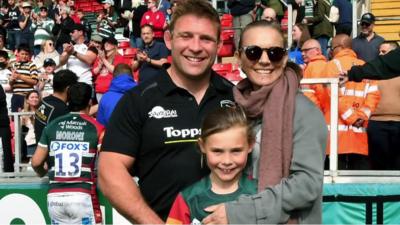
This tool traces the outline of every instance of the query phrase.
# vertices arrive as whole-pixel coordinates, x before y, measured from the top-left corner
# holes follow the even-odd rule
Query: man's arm
[[[101,152],[100,154],[98,167],[99,171],[99,175],[98,180],[100,189],[104,195],[118,211],[132,223],[143,224],[165,224],[157,215],[147,204],[142,196],[138,187],[129,172],[129,169],[133,166],[135,159],[129,156],[113,152]]]
[[[379,56],[374,60],[367,63],[362,66],[354,66],[349,70],[347,74],[349,81],[361,82],[362,79],[381,80],[390,79],[396,77],[400,75],[400,48],[396,48],[396,49],[383,56]]]
[[[34,170],[38,175],[38,176],[42,177],[47,174],[48,169],[46,164],[45,163],[48,155],[48,151],[47,147],[45,147],[38,145],[38,146],[32,158],[31,165]]]
[[[75,50],[72,54],[81,61],[88,65],[92,65],[95,60],[96,60],[97,54],[89,49],[85,54],[82,54],[76,51]]]

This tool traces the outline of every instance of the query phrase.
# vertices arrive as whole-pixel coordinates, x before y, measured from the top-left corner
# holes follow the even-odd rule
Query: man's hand
[[[148,56],[147,53],[146,53],[143,51],[138,51],[137,53],[137,57],[138,61],[143,62],[147,61]]]
[[[351,125],[358,128],[360,127],[363,127],[363,125],[365,121],[366,120],[361,119],[357,119],[356,122],[355,122]]]
[[[339,74],[339,87],[341,87],[345,85],[348,81],[347,71],[345,71]]]
[[[216,205],[210,206],[204,209],[205,211],[210,212],[212,213],[202,220],[202,224],[228,224],[228,218],[227,220],[225,205],[223,204],[220,204]]]

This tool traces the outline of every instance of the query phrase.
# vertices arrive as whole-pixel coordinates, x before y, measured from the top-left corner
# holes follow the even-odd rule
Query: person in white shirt
[[[72,71],[79,77],[79,82],[83,82],[88,84],[92,86],[93,82],[92,81],[92,76],[91,67],[95,60],[97,56],[97,49],[89,47],[84,43],[85,39],[84,34],[84,26],[81,24],[75,24],[72,29],[71,36],[71,40],[76,44],[68,43],[63,44],[63,51],[60,57],[60,63],[59,67],[66,65],[67,69]]]

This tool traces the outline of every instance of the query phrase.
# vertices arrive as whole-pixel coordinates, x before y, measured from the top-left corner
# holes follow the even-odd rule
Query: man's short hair
[[[68,90],[68,106],[69,110],[73,112],[77,112],[82,110],[88,107],[91,99],[92,93],[92,87],[88,84],[82,82],[78,82],[78,83],[71,85]]]
[[[122,63],[119,64],[114,68],[113,77],[116,77],[120,75],[126,75],[124,74],[132,75],[132,70],[130,66],[126,64]]]
[[[26,44],[21,44],[19,45],[17,50],[19,51],[17,52],[23,51],[28,52],[30,55],[31,51],[28,45]]]
[[[0,58],[3,58],[7,60],[9,59],[8,53],[5,51],[4,50],[0,50]]]
[[[145,24],[141,26],[141,30],[146,27],[150,28],[153,33],[154,31],[154,27],[152,25],[148,24]]]
[[[380,45],[387,44],[391,47],[392,51],[393,50],[399,47],[399,45],[397,41],[385,41]]]
[[[77,75],[73,72],[70,70],[66,70],[68,69],[64,70],[61,70],[55,73],[53,80],[53,88],[54,92],[64,92],[69,86],[74,84],[77,83],[78,79]]]
[[[221,27],[220,23],[220,19],[218,13],[207,0],[182,0],[178,6],[174,9],[174,11],[171,22],[169,26],[169,30],[172,34],[174,29],[177,21],[181,17],[187,15],[194,15],[200,18],[206,18],[210,20],[216,24],[217,25],[218,33],[218,40],[220,39]]]

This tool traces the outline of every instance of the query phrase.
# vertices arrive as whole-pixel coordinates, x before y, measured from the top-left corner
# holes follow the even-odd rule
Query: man
[[[261,17],[262,20],[266,20],[270,22],[276,22],[277,20],[276,15],[276,11],[275,13],[274,9],[268,7],[266,8],[265,8]]]
[[[64,4],[65,5],[61,5],[57,6],[56,10],[59,11],[55,16],[55,24],[52,31],[54,37],[58,37],[56,39],[56,50],[61,54],[63,51],[63,45],[66,43],[70,43],[71,39],[70,35],[72,27],[74,26],[74,22],[69,15],[70,11],[70,8],[66,6],[63,1],[59,1],[60,4]]]
[[[74,24],[71,30],[71,40],[76,44],[72,45],[71,43],[65,43],[63,46],[63,52],[60,56],[60,63],[59,67],[60,67],[66,64],[68,69],[72,71],[77,75],[79,79],[78,81],[86,83],[93,86],[92,80],[92,76],[91,67],[96,59],[97,55],[97,51],[93,48],[89,48],[85,43],[85,36],[84,38],[85,29],[82,24]]]
[[[140,49],[137,54],[137,59],[133,63],[133,70],[139,69],[139,82],[143,82],[147,80],[153,79],[153,78],[158,76],[161,68],[163,64],[167,63],[168,51],[164,43],[159,42],[154,40],[154,34],[152,26],[145,24],[141,29],[141,36],[143,40],[144,44],[143,48]]]
[[[303,74],[303,78],[322,78],[326,76],[324,69],[325,65],[326,67],[327,59],[322,53],[321,47],[318,41],[314,39],[308,39],[303,45],[301,49],[303,59],[305,63],[304,73]],[[321,106],[321,101],[325,101],[324,88],[320,85],[302,85],[302,92],[313,102],[321,109],[322,105]]]
[[[34,128],[36,140],[38,144],[43,130],[45,126],[53,120],[68,113],[69,111],[66,104],[67,100],[67,95],[68,87],[76,83],[78,79],[76,75],[72,71],[68,70],[59,70],[53,78],[53,94],[46,97],[42,99],[37,110],[35,112],[35,119]]]
[[[234,39],[236,48],[238,47],[239,39],[240,39],[241,31],[247,25],[253,21],[253,17],[252,13],[255,8],[255,0],[228,0],[228,4],[227,5],[233,18],[233,25],[236,29],[235,30]]]
[[[373,30],[374,29],[375,17],[372,13],[366,13],[362,15],[360,23],[361,28],[361,32],[357,37],[353,39],[352,44],[352,48],[357,55],[359,59],[361,59],[366,62],[373,60],[379,55],[379,46],[384,42],[384,38],[376,34]]]
[[[335,26],[336,34],[346,34],[350,36],[352,32],[352,5],[351,1],[347,0],[335,0],[332,2],[332,6],[337,7],[339,11],[339,17],[338,22],[334,24]]]
[[[3,89],[6,93],[6,101],[7,107],[11,112],[11,105],[12,89],[9,83],[9,79],[12,74],[9,68],[8,61],[9,63],[9,57],[7,52],[3,50],[0,50],[0,83]]]
[[[14,172],[14,165],[12,151],[11,140],[12,138],[10,126],[10,121],[8,115],[8,110],[7,106],[6,95],[4,91],[2,86],[0,86],[0,144],[2,145],[3,151],[3,158],[1,163],[3,166],[3,171],[6,172]],[[0,170],[1,172],[1,167]]]
[[[392,79],[379,81],[378,86],[381,94],[381,98],[376,110],[372,114],[368,124],[368,130],[367,128],[369,151],[370,155],[371,169],[378,170],[400,170],[400,155],[397,150],[399,145],[400,119],[400,111],[399,98],[398,98],[400,91],[400,76]],[[380,55],[384,55],[398,47],[397,42],[383,42],[380,47]]]
[[[343,83],[349,80],[349,81],[360,82],[364,79],[381,80],[386,79],[390,79],[399,76],[400,72],[400,48],[395,48],[397,49],[390,51],[387,55],[378,56],[375,60],[368,62],[362,66],[353,66],[347,73],[345,70],[341,77]]]
[[[123,95],[125,93],[129,90],[136,86],[136,82],[133,79],[132,75],[132,71],[129,65],[121,63],[116,66],[113,73],[113,78],[110,85],[109,89],[103,96],[100,101],[97,116],[97,121],[106,126],[107,126],[110,117],[116,105]]]
[[[376,81],[364,80],[360,83],[348,82],[340,88],[339,96],[338,141],[338,154],[339,152],[338,165],[338,169],[359,170],[369,169],[368,152],[368,146],[366,130],[367,123],[370,116],[377,106],[380,97]],[[358,59],[355,53],[351,48],[351,41],[350,37],[344,34],[339,34],[332,39],[332,53],[333,59],[326,64],[325,71],[329,77],[338,77],[344,71],[350,69],[352,65],[361,65],[365,63],[362,60]],[[328,124],[330,123],[330,107],[328,102],[324,102],[326,104],[324,113]]]
[[[167,25],[166,20],[166,18],[163,12],[161,12],[158,8],[158,4],[159,0],[147,0],[147,3],[148,11],[144,13],[141,19],[140,26],[142,27],[146,24],[150,25],[153,27],[154,35],[155,40],[164,43],[164,29],[165,31]]]
[[[64,116],[58,118],[49,124],[45,128],[35,153],[32,158],[32,166],[37,174],[42,177],[48,172],[49,178],[49,189],[47,197],[49,215],[53,224],[95,224],[102,221],[95,220],[100,216],[98,209],[93,206],[97,199],[93,192],[95,189],[95,176],[94,172],[97,150],[101,142],[101,138],[103,134],[104,127],[88,115],[91,103],[90,102],[92,92],[92,88],[87,84],[83,83],[77,83],[70,86],[68,92],[68,98],[70,113]]]
[[[55,24],[54,20],[48,17],[47,7],[43,6],[40,9],[39,15],[36,19],[35,17],[32,24],[32,29],[35,30],[34,35],[34,54],[35,56],[39,54],[41,50],[41,45],[47,40],[53,39],[52,38],[52,34],[51,32]]]
[[[161,70],[159,76],[150,82],[143,83],[126,93],[119,102],[110,119],[99,159],[99,185],[103,193],[120,213],[133,223],[144,223],[151,224],[164,223],[174,199],[180,190],[203,177],[207,172],[200,164],[200,154],[196,146],[197,139],[200,133],[200,123],[206,114],[216,108],[233,105],[232,85],[224,79],[211,70],[218,50],[221,46],[220,37],[220,23],[218,14],[206,0],[188,0],[176,7],[169,31],[165,34],[165,41],[172,54],[172,66],[165,71]],[[130,171],[139,178],[139,187],[134,183]]]
[[[6,14],[4,19],[5,21],[4,27],[6,27],[7,31],[7,36],[8,50],[9,48],[12,52],[13,51],[19,46],[20,42],[20,30],[21,30],[19,26],[18,19],[21,13],[19,7],[15,4],[15,0],[8,0],[7,14]]]
[[[24,44],[28,45],[31,52],[33,52],[34,40],[34,36],[33,32],[31,28],[32,22],[32,17],[37,16],[34,14],[32,14],[32,7],[30,3],[28,2],[23,2],[22,5],[22,9],[23,7],[22,13],[19,17],[18,20],[20,28],[21,35],[20,38],[20,44]]]

